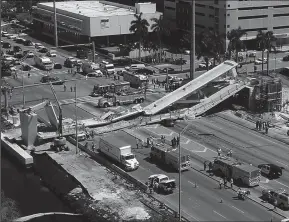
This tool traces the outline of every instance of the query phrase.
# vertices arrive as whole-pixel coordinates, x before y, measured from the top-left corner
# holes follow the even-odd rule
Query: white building
[[[283,0],[264,1],[258,0],[199,0],[195,0],[196,22],[196,31],[200,31],[207,28],[219,31],[219,33],[226,33],[231,30],[240,27],[248,33],[244,36],[244,40],[248,40],[248,42],[256,37],[258,30],[267,31],[273,31],[278,39],[277,44],[289,44],[289,1]],[[164,0],[164,17],[169,20],[172,24],[171,26],[184,31],[189,31],[191,26],[190,24],[191,18],[191,4],[192,0]]]
[[[90,41],[92,37],[96,42],[108,44],[111,41],[123,42],[124,38],[119,38],[121,35],[125,37],[132,34],[129,30],[131,21],[135,20],[134,14],[144,13],[143,14],[142,18],[147,19],[150,25],[152,23],[151,18],[159,18],[162,13],[156,11],[156,4],[150,3],[136,3],[134,7],[124,5],[105,1],[67,1],[63,2],[56,2],[57,20],[58,24],[59,40],[64,39],[68,42],[77,43]],[[33,12],[34,25],[36,30],[43,34],[53,36],[54,30],[54,13],[52,1],[47,3],[38,3],[36,8]],[[151,32],[150,27],[149,30]]]

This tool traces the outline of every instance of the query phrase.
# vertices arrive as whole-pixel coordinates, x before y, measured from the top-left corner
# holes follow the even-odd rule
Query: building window
[[[175,10],[175,8],[167,6],[165,6],[165,9],[170,10]]]
[[[215,16],[210,14],[209,17],[211,18],[215,18],[213,17]]]
[[[218,5],[219,3],[219,1],[218,0],[214,0],[214,4]]]
[[[289,16],[289,13],[285,13],[281,14],[274,14],[273,17],[280,17]]]
[[[205,16],[205,14],[203,13],[197,12],[194,14],[201,16]]]
[[[213,6],[209,6],[210,9],[214,9],[214,7]]]
[[[227,28],[230,28],[230,25],[227,25]]]
[[[261,15],[257,16],[250,16],[238,17],[238,20],[252,19],[265,18],[269,16],[267,15]]]
[[[274,30],[279,29],[288,29],[289,27],[289,26],[279,26],[277,27],[273,27]]]
[[[268,6],[263,6],[265,7],[250,7],[238,8],[239,11],[250,10],[264,9],[268,9]]]
[[[228,7],[230,7],[230,4],[228,4]]]
[[[273,6],[273,8],[288,8],[289,6],[289,5],[280,5],[276,6]]]
[[[195,3],[196,8],[197,7],[200,7],[205,8],[206,6],[207,5],[203,5],[201,4]]]

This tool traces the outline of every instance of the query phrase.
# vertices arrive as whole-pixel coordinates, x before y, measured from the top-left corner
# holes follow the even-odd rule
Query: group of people
[[[263,130],[261,129],[265,130],[265,133],[268,134],[269,125],[269,121],[266,122],[266,121],[257,120],[256,123],[256,129],[259,131]]]
[[[232,149],[230,149],[227,153],[228,158],[229,157],[232,157]],[[217,152],[219,157],[220,155],[221,157],[222,151],[222,149],[220,148],[218,148]]]
[[[70,90],[71,92],[75,92],[76,90],[76,86],[72,87],[74,86],[70,86]],[[63,88],[64,92],[68,91],[67,90],[67,87],[64,83]]]
[[[231,189],[233,189],[233,186],[234,182],[233,178],[229,178],[231,179],[225,177],[224,176],[222,180],[222,177],[219,181],[219,188],[222,189],[222,184],[225,189],[226,189],[228,182],[230,185]]]

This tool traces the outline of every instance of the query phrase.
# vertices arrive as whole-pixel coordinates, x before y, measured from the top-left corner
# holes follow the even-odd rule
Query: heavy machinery
[[[50,145],[50,147],[51,149],[56,151],[57,152],[65,150],[65,151],[69,151],[69,147],[66,144],[66,138],[64,137],[57,137],[59,138],[55,138],[53,142],[54,143]]]

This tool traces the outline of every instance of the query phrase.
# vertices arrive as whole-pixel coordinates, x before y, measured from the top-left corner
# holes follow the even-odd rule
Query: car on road
[[[190,55],[190,50],[184,50],[184,53],[188,55]]]
[[[274,189],[266,189],[262,190],[262,199],[266,201],[268,201],[268,203],[274,204],[275,200],[277,202],[277,206],[284,210],[289,208],[289,195],[287,191],[285,189],[281,188],[276,190]]]
[[[36,49],[41,49],[39,48],[45,47],[40,43],[35,43],[34,45]]]
[[[56,57],[57,55],[55,50],[51,50],[47,52],[46,55],[46,56],[51,57]]]
[[[64,66],[69,68],[73,68],[75,65],[77,61],[74,57],[68,57],[64,62]]]
[[[289,77],[289,67],[284,67],[286,68],[282,68],[280,71],[280,74],[284,75]]]
[[[23,54],[19,52],[14,54],[14,58],[19,59],[23,58]]]
[[[289,61],[289,55],[286,55],[285,58],[284,56],[282,60],[285,61]]]
[[[93,92],[88,96],[95,97],[101,97],[102,95],[95,92]]]
[[[59,63],[54,63],[54,69],[62,69],[62,65]]]
[[[207,66],[206,67],[206,62],[202,62],[199,64],[199,68],[206,68]],[[212,63],[210,62],[208,62],[208,67],[211,67],[212,65]]]
[[[11,48],[11,44],[7,42],[5,42],[2,44],[2,48]]]
[[[262,61],[262,58],[259,58],[255,60],[255,65],[258,65],[263,63],[263,64],[267,63],[267,59],[265,57]]]
[[[163,73],[171,73],[175,72],[175,69],[174,69],[170,67],[169,68],[165,68],[160,71]]]
[[[15,40],[16,43],[23,44],[25,41],[25,39],[19,37],[18,36]]]
[[[41,53],[47,53],[48,51],[48,49],[43,46],[44,47],[41,47],[38,51]]]
[[[3,37],[7,37],[8,33],[9,32],[1,31],[1,36]]]
[[[34,53],[32,52],[28,52],[26,55],[27,58],[33,58],[34,57]]]
[[[53,85],[63,85],[64,83],[64,81],[59,79],[58,77],[47,76],[43,76],[40,81],[41,82],[43,83],[52,82]]]
[[[94,70],[94,72],[89,73],[88,72],[87,77],[102,77],[103,75],[103,73],[99,70]]]

